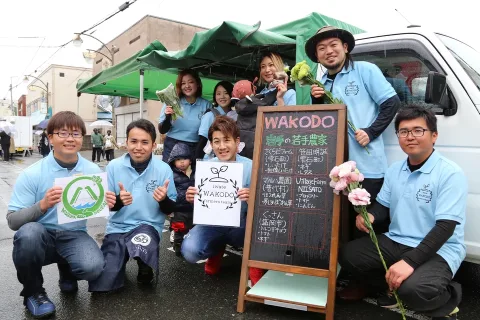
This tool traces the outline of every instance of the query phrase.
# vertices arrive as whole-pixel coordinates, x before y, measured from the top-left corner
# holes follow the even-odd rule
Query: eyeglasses
[[[424,136],[425,131],[430,131],[430,130],[422,128],[415,128],[411,130],[403,129],[401,129],[397,131],[396,132],[397,137],[402,138],[406,138],[411,132],[413,137],[420,137]]]
[[[72,132],[70,133],[66,131],[62,131],[58,132],[54,132],[53,134],[57,134],[60,138],[69,138],[67,137],[71,136],[76,139],[79,139],[83,137],[83,134],[80,132]]]

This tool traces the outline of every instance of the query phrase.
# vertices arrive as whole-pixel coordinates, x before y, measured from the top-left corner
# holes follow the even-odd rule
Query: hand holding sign
[[[187,190],[186,195],[186,199],[189,203],[193,203],[196,195],[198,194],[198,189],[195,187],[189,187]]]
[[[111,191],[107,191],[106,194],[106,199],[108,206],[110,209],[114,207],[116,202],[116,197],[115,193]]]
[[[248,202],[249,198],[249,188],[243,188],[238,191],[238,196],[241,201],[243,201]]]
[[[154,190],[153,197],[157,202],[161,202],[162,201],[167,197],[167,193],[169,182],[168,178],[166,181],[165,179],[164,185],[158,187]]]
[[[62,187],[57,186],[53,186],[55,187],[50,188],[45,194],[44,198],[40,201],[40,207],[42,212],[44,212],[48,209],[52,207],[61,201],[61,198],[63,190]]]
[[[118,184],[120,189],[120,199],[122,202],[124,206],[130,205],[133,201],[133,198],[130,192],[126,191],[124,187],[123,183],[119,182]]]

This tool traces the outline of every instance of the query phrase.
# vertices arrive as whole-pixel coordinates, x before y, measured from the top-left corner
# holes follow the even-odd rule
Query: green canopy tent
[[[318,31],[321,27],[329,25],[338,27],[346,30],[354,34],[363,33],[365,31],[357,27],[333,18],[314,12],[304,18],[296,20],[267,30],[286,36],[296,40],[296,62],[306,60],[311,68],[314,75],[316,74],[318,64],[311,61],[307,56],[304,49],[306,41]],[[310,104],[310,87],[300,87],[297,83],[296,88],[298,104]]]
[[[146,63],[162,69],[173,67],[181,69],[186,68],[193,68],[204,74],[216,78],[234,81],[241,79],[252,79],[258,75],[258,65],[261,52],[267,50],[273,50],[280,53],[285,63],[292,66],[297,62],[306,59],[304,44],[308,38],[312,35],[321,27],[327,25],[333,25],[344,28],[353,33],[358,33],[364,31],[356,27],[335,19],[317,13],[313,13],[306,17],[268,30],[259,30],[260,22],[255,25],[251,26],[233,22],[225,22],[215,28],[205,31],[198,32],[194,37],[186,49],[179,51],[166,52],[161,50],[156,50],[137,58]],[[310,99],[307,88],[297,88],[297,104],[308,104]],[[310,63],[314,71],[316,71],[316,64]]]
[[[141,51],[129,58],[109,68],[104,70],[91,78],[77,81],[77,91],[80,93],[86,93],[99,95],[120,96],[138,98],[142,109],[143,99],[152,100],[158,100],[155,91],[166,88],[170,83],[175,84],[178,72],[176,69],[161,70],[153,66],[138,60],[137,58],[155,50],[166,51],[166,49],[157,39],[147,46]],[[218,81],[211,79],[202,78],[205,99],[211,99],[214,87]]]
[[[219,26],[205,31],[197,32],[186,49],[179,51],[168,51],[156,50],[139,57],[139,60],[161,69],[172,68],[193,68],[203,74],[216,78],[234,81],[238,79],[252,79],[258,72],[256,58],[261,50],[274,49],[291,59],[295,60],[295,40],[277,33],[259,29],[260,22],[252,26],[234,22],[226,21]]]

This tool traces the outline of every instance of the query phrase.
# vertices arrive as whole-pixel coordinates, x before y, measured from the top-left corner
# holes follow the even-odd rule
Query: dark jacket
[[[0,134],[0,144],[3,145],[10,145],[10,136],[3,131],[1,131]]]
[[[48,154],[50,151],[50,145],[47,134],[42,132],[40,142],[41,153],[44,154]]]
[[[239,154],[252,160],[255,140],[255,133],[258,107],[265,106],[272,106],[276,100],[277,89],[263,94],[258,94],[253,97],[245,98],[238,101],[235,105],[235,109],[238,115],[237,118],[237,125],[240,131],[240,141],[245,142],[245,147]]]
[[[171,167],[173,172],[174,177],[174,181],[177,192],[176,204],[176,208],[175,212],[188,212],[191,216],[193,213],[193,205],[186,201],[186,191],[190,186],[194,186],[195,182],[194,174],[193,170],[189,178],[185,173],[175,167],[174,161],[178,159],[191,159],[190,151],[190,147],[188,145],[181,143],[177,143],[173,148],[168,159],[168,163]]]

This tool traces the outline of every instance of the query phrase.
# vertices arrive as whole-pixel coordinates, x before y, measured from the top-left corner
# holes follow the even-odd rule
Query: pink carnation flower
[[[365,206],[370,204],[370,195],[365,189],[361,188],[356,188],[349,193],[348,196],[349,201],[355,206]]]
[[[338,176],[341,178],[348,177],[350,173],[354,171],[353,167],[352,167],[351,163],[347,162],[343,163],[339,166],[339,171]]]
[[[335,191],[342,191],[347,188],[347,183],[346,179],[341,179],[336,183],[335,187]]]
[[[352,167],[352,171],[353,171],[357,168],[356,166],[356,162],[351,160],[352,161],[348,161],[345,163],[347,163]]]
[[[334,180],[338,179],[338,177],[339,171],[340,171],[338,166],[335,166],[331,171],[329,175],[329,177],[332,179],[336,179]]]

